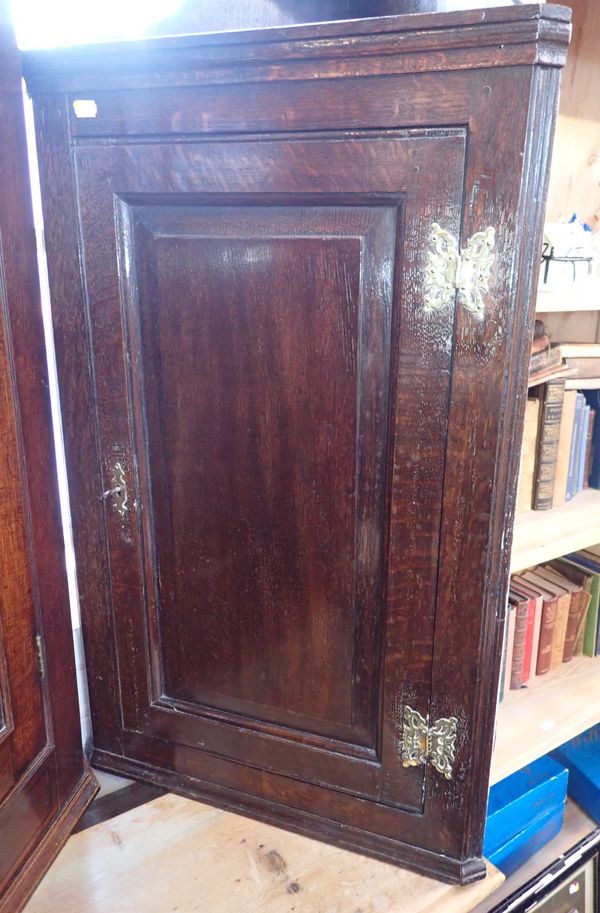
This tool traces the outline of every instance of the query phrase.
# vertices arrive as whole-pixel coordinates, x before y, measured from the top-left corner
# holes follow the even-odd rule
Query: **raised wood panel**
[[[152,505],[154,553],[156,632],[162,655],[155,697],[217,706],[294,727],[374,746],[374,713],[378,705],[377,633],[380,628],[383,545],[377,519],[384,508],[385,444],[396,207],[243,206],[241,207],[127,207],[125,236],[132,242],[121,254],[135,266],[135,288],[130,323],[139,328],[132,350],[139,351],[144,400],[133,408],[145,412],[149,490],[141,500]],[[365,279],[374,274],[388,294],[377,298]],[[327,305],[332,295],[341,303],[339,313]]]

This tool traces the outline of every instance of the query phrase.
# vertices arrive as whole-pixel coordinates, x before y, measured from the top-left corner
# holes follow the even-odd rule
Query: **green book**
[[[600,565],[597,571],[586,558],[580,557],[578,553],[573,553],[560,559],[556,563],[561,565],[566,576],[575,582],[581,583],[591,596],[586,619],[583,647],[584,654],[592,657],[598,655],[598,628],[600,597]],[[577,573],[568,573],[571,568]]]

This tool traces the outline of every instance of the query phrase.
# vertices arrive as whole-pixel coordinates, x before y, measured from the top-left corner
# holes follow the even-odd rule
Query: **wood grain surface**
[[[490,864],[486,880],[464,887],[448,886],[436,881],[229,813],[169,794],[73,836],[25,909],[25,913],[129,913],[137,909],[149,913],[285,913],[437,913],[466,913],[503,883],[503,875]]]
[[[0,1],[0,121],[3,130],[0,151],[0,450],[0,846],[0,912],[16,913],[70,832],[71,824],[94,794],[94,778],[86,773],[81,743],[69,603],[51,425],[49,392],[26,150],[20,63],[10,24],[8,2]]]

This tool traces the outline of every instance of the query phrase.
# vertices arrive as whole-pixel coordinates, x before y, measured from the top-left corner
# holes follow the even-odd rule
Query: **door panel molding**
[[[423,307],[419,271],[426,260],[431,222],[441,218],[458,232],[466,134],[461,128],[421,132],[375,131],[205,143],[80,146],[75,150],[99,441],[104,467],[97,498],[111,490],[115,461],[124,467],[131,509],[122,513],[105,497],[104,518],[112,572],[110,595],[119,669],[123,740],[141,733],[161,744],[193,748],[202,743],[207,753],[296,778],[422,814],[425,771],[401,767],[402,707],[407,695],[427,712],[430,696],[433,623],[436,611],[436,566],[440,521],[453,327],[452,308],[433,314]],[[176,522],[171,515],[170,496],[161,495],[159,518],[151,474],[170,481],[173,473],[167,455],[175,439],[187,456],[191,480],[204,445],[185,439],[183,419],[174,420],[187,387],[165,386],[165,373],[190,363],[190,392],[202,377],[195,350],[204,345],[199,363],[211,363],[211,338],[220,340],[227,370],[236,376],[226,336],[242,321],[257,352],[261,342],[251,325],[236,303],[235,322],[224,325],[220,308],[213,309],[212,324],[189,323],[190,344],[180,324],[186,307],[194,320],[209,271],[252,254],[255,275],[257,243],[266,264],[275,256],[274,237],[288,249],[318,243],[339,245],[342,238],[360,239],[360,282],[355,332],[357,384],[351,413],[359,417],[355,438],[373,456],[366,476],[358,448],[352,454],[353,490],[370,492],[368,501],[354,509],[367,530],[379,529],[372,544],[355,528],[353,549],[365,561],[367,588],[354,573],[359,609],[354,608],[353,638],[369,648],[340,665],[352,669],[354,696],[353,728],[251,708],[256,699],[220,698],[211,690],[177,692],[164,673],[166,605],[156,600],[157,585],[165,587],[172,571],[157,565],[156,522],[180,536],[160,547],[159,563],[192,541],[178,576],[203,553],[192,513]],[[204,440],[212,423],[224,420],[217,411],[203,424],[189,413],[193,434]],[[403,472],[425,434],[430,442],[414,472]],[[193,671],[194,656],[172,655],[169,668]],[[320,313],[311,297],[295,333],[300,340],[310,314]],[[178,348],[162,349],[151,334],[174,333]],[[264,319],[273,351],[280,351],[284,336]],[[237,358],[248,384],[250,350],[240,347]],[[413,597],[421,607],[419,630],[408,618]],[[395,511],[393,504],[421,505],[417,524],[411,510]],[[378,633],[377,617],[387,616],[387,645]],[[184,510],[190,510],[188,487],[176,494]],[[342,329],[330,337],[328,359],[340,343]],[[185,649],[187,633],[182,627],[176,637]],[[415,381],[422,396],[417,408],[413,396]],[[206,247],[219,248],[205,264]],[[313,176],[320,162],[318,193]],[[157,270],[157,256],[164,267],[166,279]],[[122,332],[118,345],[106,344]],[[293,325],[293,306],[285,320]]]

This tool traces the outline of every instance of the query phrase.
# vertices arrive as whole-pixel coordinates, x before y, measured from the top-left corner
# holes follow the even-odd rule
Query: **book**
[[[528,631],[526,645],[525,662],[529,662],[529,676],[534,678],[537,674],[537,660],[538,656],[542,617],[543,605],[543,596],[531,586],[529,586],[524,582],[513,577],[510,584],[511,588],[518,594],[531,600],[530,605],[530,611],[532,611],[532,618],[530,617]],[[531,636],[531,644],[528,643]]]
[[[600,575],[596,575],[566,558],[556,559],[553,563],[561,566],[561,571],[572,580],[576,582],[581,582],[584,591],[589,597],[579,624],[579,630],[575,650],[576,655],[583,653],[590,656],[594,655],[600,596]]]
[[[526,405],[523,437],[516,507],[516,512],[523,512],[532,509],[532,501],[538,429],[540,401],[536,398],[528,398]]]
[[[582,605],[582,610],[577,633],[575,645],[574,655],[581,655],[583,652],[584,638],[588,612],[591,602],[591,592],[584,589],[584,599]]]
[[[565,365],[572,371],[572,376],[583,379],[595,378],[600,376],[600,357],[594,358],[569,358],[565,359]]]
[[[594,575],[586,571],[564,558],[558,558],[550,562],[549,566],[553,567],[563,576],[575,584],[580,585],[582,589],[580,616],[578,621],[574,655],[579,655],[583,653],[584,636],[588,613],[592,602],[592,596],[594,585]],[[600,580],[597,588],[600,592]]]
[[[554,630],[556,619],[557,599],[554,595],[527,581],[520,575],[515,575],[514,580],[530,588],[536,595],[541,597],[542,607],[540,630],[536,666],[536,675],[544,675],[549,671],[551,659]]]
[[[539,372],[555,367],[562,366],[562,359],[560,347],[549,348],[547,345],[545,348],[534,349],[532,346],[529,365],[529,374],[534,375]]]
[[[549,346],[540,350],[534,352],[533,349],[530,357],[529,368],[529,373],[534,374],[548,366],[548,354]]]
[[[554,366],[546,366],[539,371],[529,375],[528,383],[528,387],[536,387],[541,385],[548,381],[556,379],[564,379],[574,373],[567,365],[561,364]]]
[[[578,470],[577,491],[583,490],[584,472],[586,451],[590,412],[590,406],[586,404],[584,408],[579,457],[578,462]]]
[[[533,571],[526,571],[522,577],[530,580],[542,589],[557,597],[556,610],[556,616],[553,635],[550,665],[550,669],[556,668],[562,664],[567,627],[568,623],[571,595],[567,590]]]
[[[508,634],[508,626],[505,616],[505,621],[503,633],[503,641],[501,657],[501,663],[499,677],[498,703],[502,703],[504,699],[505,689],[506,659]],[[506,613],[509,614],[508,599]]]
[[[591,596],[585,627],[583,649],[584,654],[592,657],[597,655],[599,610],[600,596],[600,560],[596,562],[588,559],[578,553],[568,553],[562,560],[577,568],[580,573],[590,578],[589,589]]]
[[[540,407],[538,439],[536,457],[533,497],[533,507],[538,510],[549,509],[553,507],[553,494],[560,426],[565,385],[564,379],[555,379],[544,384],[540,392]]]
[[[525,661],[529,612],[529,599],[523,599],[513,593],[509,593],[509,600],[515,609],[515,623],[513,637],[513,646],[510,683],[511,690],[519,690],[525,682]],[[527,670],[527,679],[529,674]]]
[[[552,580],[571,593],[571,597],[568,620],[563,651],[563,662],[568,662],[572,660],[579,631],[580,620],[583,607],[588,605],[589,601],[588,594],[584,592],[582,584],[574,582],[554,568],[550,563],[539,568],[538,572]]]
[[[514,606],[509,602],[507,608],[507,614],[505,622],[506,630],[506,642],[507,644],[505,666],[504,683],[504,693],[508,692],[511,687],[512,664],[514,637],[514,632],[516,616],[516,612]]]
[[[596,410],[590,407],[590,412],[585,451],[583,487],[588,488],[590,479],[592,460],[592,450],[593,432],[596,414]]]
[[[591,461],[589,481],[589,486],[593,488],[600,488],[600,420],[596,420],[593,427],[591,451]],[[586,401],[597,414],[600,407],[600,390],[586,390],[585,395]]]
[[[583,418],[583,412],[585,404],[585,398],[582,393],[576,392],[576,402],[573,433],[571,443],[567,481],[566,500],[568,501],[572,499],[576,492],[578,461],[580,443]]]
[[[565,503],[566,499],[569,466],[577,400],[577,390],[566,390],[564,394],[563,405],[560,428],[553,496],[553,506]],[[525,438],[523,446],[525,448]]]

